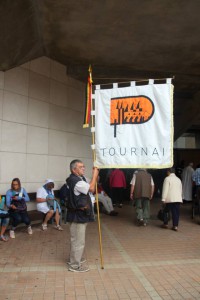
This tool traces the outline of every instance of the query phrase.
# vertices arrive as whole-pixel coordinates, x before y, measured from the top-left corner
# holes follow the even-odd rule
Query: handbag
[[[27,209],[26,201],[22,198],[23,199],[17,200],[12,200],[11,203],[13,206],[14,204],[16,208],[15,210],[11,209],[12,211],[19,212],[26,211]]]
[[[161,208],[158,212],[157,217],[160,221],[165,222],[171,221],[170,220],[170,214],[168,210],[165,209],[167,208]]]

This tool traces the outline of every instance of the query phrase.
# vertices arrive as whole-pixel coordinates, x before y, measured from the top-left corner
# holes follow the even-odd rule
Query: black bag
[[[69,186],[68,188],[67,184],[64,184],[60,189],[59,194],[60,192],[60,201],[61,205],[66,206],[67,208],[68,202],[70,195]]]
[[[16,209],[11,209],[11,211],[18,212],[20,212],[27,211],[27,207],[26,202],[23,198],[19,200],[12,200],[11,204],[14,205],[15,205]]]
[[[170,219],[170,215],[169,211],[165,208],[163,208],[159,210],[157,216],[157,217],[160,221],[165,222],[167,221],[167,223]]]

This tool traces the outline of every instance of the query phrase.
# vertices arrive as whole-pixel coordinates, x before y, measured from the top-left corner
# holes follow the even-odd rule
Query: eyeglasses
[[[16,183],[11,184],[14,186],[18,186],[20,184]]]

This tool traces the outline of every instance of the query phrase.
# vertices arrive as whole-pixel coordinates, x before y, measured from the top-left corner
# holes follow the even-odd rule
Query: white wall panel
[[[2,147],[1,148],[2,143],[2,120],[0,120],[0,151],[3,149],[1,149]],[[1,153],[2,152],[0,152],[0,153]]]
[[[79,111],[83,113],[85,104],[83,100],[85,96],[84,95],[85,93],[83,91],[73,87],[69,86],[68,89],[68,107],[71,109]]]
[[[22,95],[28,96],[28,91],[29,75],[29,71],[23,68],[19,67],[12,69],[5,72],[5,81],[4,86],[5,90],[11,91]]]
[[[50,77],[50,68],[51,62],[49,58],[45,57],[42,57],[38,58],[30,62],[30,70],[34,72],[38,73],[47,77]]]
[[[41,75],[34,72],[30,72],[30,76],[29,91],[29,96],[36,99],[46,101],[48,102],[49,101],[50,89],[50,79],[46,77]]]
[[[28,112],[28,97],[11,92],[5,91],[4,93],[3,112],[3,120],[14,122],[27,124]]]
[[[64,84],[54,80],[51,80],[50,95],[50,101],[53,105],[54,104],[61,106],[67,106],[67,86]]]
[[[48,129],[44,128],[37,127],[33,126],[28,126],[27,143],[27,153],[40,154],[48,154]]]
[[[3,96],[4,92],[1,88],[0,91],[0,119],[2,119],[3,111]]]
[[[50,129],[54,129],[63,131],[67,131],[69,130],[68,123],[68,119],[67,121],[68,115],[68,109],[63,107],[51,104],[50,103],[49,121],[49,127]]]
[[[26,153],[26,149],[27,131],[27,125],[16,123],[4,121],[2,121],[2,139],[1,150],[4,151],[13,152],[17,152]]]
[[[3,89],[4,87],[4,74],[6,74],[2,71],[0,71],[0,89]]]
[[[46,180],[47,176],[47,172],[48,156],[46,155],[41,155],[27,154],[27,165],[26,170],[27,178],[27,182],[32,183],[39,182],[43,183]],[[33,189],[32,191],[34,191]]]
[[[71,156],[75,158],[82,157],[82,146],[83,146],[81,142],[81,137],[79,135],[71,133],[67,133],[67,139],[66,144],[67,142],[67,156]]]
[[[37,189],[44,185],[45,181],[44,182],[41,178],[41,183],[38,179],[38,182],[28,182],[24,184],[24,186],[26,190],[26,191],[31,192],[37,192]]]
[[[71,86],[75,88],[80,90],[84,90],[86,85],[86,83],[82,83],[82,82],[77,80],[73,78],[68,76],[67,82],[68,86]]]
[[[69,133],[67,133],[67,156],[74,156],[75,158],[79,157],[86,158],[91,158],[92,160],[92,152],[91,148],[92,140],[91,136],[81,136],[77,134]]]
[[[20,153],[1,152],[1,183],[7,183],[10,185],[11,182],[13,178],[18,177],[22,182],[24,181],[25,183],[26,179],[26,154]]]
[[[67,138],[67,133],[63,131],[53,130],[50,129],[49,132],[49,155],[53,155],[66,156],[67,154],[67,142],[66,144]]]
[[[82,155],[81,156],[85,158],[92,158],[93,156],[91,147],[92,141],[92,137],[90,136],[81,136],[82,153]]]
[[[77,111],[72,110],[68,109],[66,112],[65,118],[66,120],[66,125],[67,131],[72,132],[79,133],[83,131],[85,129],[81,128],[83,127],[83,114]]]
[[[83,119],[83,113],[85,102],[85,84],[66,76],[66,67],[46,57],[42,57],[6,72],[0,72],[0,193],[4,194],[10,187],[11,180],[15,177],[19,177],[28,192],[33,192],[43,185],[46,179],[50,177],[55,180],[55,189],[61,188],[60,187],[70,173],[69,168],[69,164],[72,160],[77,158],[82,160],[87,167],[86,173],[91,177],[92,157],[92,151],[90,150],[91,138],[90,129],[82,129]]]
[[[28,124],[37,126],[44,127],[48,128],[49,124],[49,104],[45,102],[30,98],[29,99],[28,118]]]
[[[66,157],[60,156],[50,156],[49,154],[48,159],[48,163],[47,178],[51,178],[55,180],[56,181],[62,181],[64,182],[66,178],[67,159]]]
[[[7,183],[1,183],[0,186],[0,195],[5,195],[7,190],[10,189],[11,183],[11,182]]]
[[[55,61],[51,60],[51,78],[63,83],[67,83],[68,81],[68,77],[66,75],[66,66],[63,65]]]

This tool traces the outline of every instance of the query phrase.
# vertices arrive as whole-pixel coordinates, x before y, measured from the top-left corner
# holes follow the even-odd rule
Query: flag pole
[[[96,201],[97,211],[98,229],[99,237],[100,255],[101,265],[101,269],[104,269],[103,255],[102,244],[101,224],[100,220],[99,205],[98,195],[97,182],[96,183],[95,187],[96,193],[95,197]],[[92,145],[95,145],[95,134],[92,130]],[[94,116],[92,113],[91,120],[91,125],[93,129],[94,127]],[[94,99],[91,95],[91,110],[92,112],[94,107],[93,103]],[[94,148],[93,150],[93,162],[95,162],[96,158],[96,153]],[[89,72],[91,72],[91,65],[89,68]],[[91,89],[91,93],[92,95],[92,87]]]
[[[102,242],[101,225],[100,218],[99,207],[98,192],[97,185],[97,181],[96,183],[96,187],[95,185],[96,193],[95,197],[96,201],[97,211],[98,229],[99,237],[100,255],[101,265],[101,269],[104,269],[103,254],[102,246]],[[95,143],[95,135],[93,131],[92,133],[92,140],[93,146]],[[93,163],[96,159],[96,153],[94,148],[93,151]],[[93,128],[94,126],[94,116],[92,114],[91,122]],[[91,104],[91,108],[93,111],[93,98]]]
[[[92,70],[91,65],[89,65],[88,74],[88,79],[86,93],[86,97],[85,112],[84,119],[83,128],[88,128],[90,123],[91,111],[92,110],[93,110],[94,105],[93,105],[92,90]],[[97,182],[95,186],[96,194],[96,198],[95,196],[97,208],[98,229],[99,236],[100,254],[101,264],[101,268],[104,269],[103,262],[102,240],[101,229],[100,219],[99,208],[98,193],[97,186]],[[95,145],[95,134],[92,130],[92,145]],[[95,149],[91,149],[93,150],[93,163],[95,162],[96,158],[96,154]],[[92,128],[94,128],[94,115],[92,115],[91,122]]]

